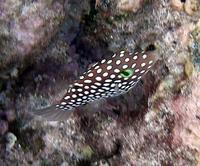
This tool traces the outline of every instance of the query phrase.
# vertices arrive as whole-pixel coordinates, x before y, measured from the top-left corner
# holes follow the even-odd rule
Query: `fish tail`
[[[34,111],[33,112],[34,115],[38,116],[47,120],[48,121],[58,121],[67,120],[72,112],[74,110],[64,110],[58,109],[57,110],[56,105],[51,105],[53,106],[46,107],[46,108]]]

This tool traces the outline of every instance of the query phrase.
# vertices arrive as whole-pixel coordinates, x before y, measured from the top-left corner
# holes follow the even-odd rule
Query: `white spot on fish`
[[[88,75],[89,77],[93,77],[94,74],[93,73],[89,73]]]
[[[68,103],[64,102],[61,102],[61,105],[66,105]]]
[[[115,54],[111,57],[114,58],[116,57],[116,54]]]
[[[121,60],[117,60],[116,63],[116,65],[119,65],[121,62]]]
[[[112,79],[106,79],[105,82],[112,82]]]
[[[135,62],[132,66],[132,68],[135,68],[136,64]]]
[[[80,88],[76,90],[79,92],[81,92],[84,91]]]
[[[147,56],[145,53],[142,57],[143,57],[144,60],[145,58],[146,60]]]
[[[72,98],[76,98],[77,96],[78,95],[74,94],[73,93]]]
[[[77,94],[80,96],[83,96],[83,94],[81,93]]]
[[[84,80],[84,83],[91,83],[93,81],[89,80]]]
[[[89,89],[89,86],[84,86],[85,89]]]
[[[99,88],[95,86],[96,85],[91,85],[91,88],[95,89]]]
[[[99,65],[94,68],[94,69],[98,69],[100,66]]]
[[[74,92],[77,90],[73,88],[72,87],[71,91]]]
[[[98,86],[101,86],[101,83],[97,82],[93,83]]]
[[[142,62],[141,67],[143,67],[147,64],[145,63],[143,63]]]
[[[90,90],[91,93],[95,93],[96,91],[97,90],[92,90],[94,89]]]
[[[83,76],[78,77],[82,80],[83,78],[84,80],[84,76]]]
[[[116,86],[116,84],[114,83],[109,86],[112,87],[112,88]]]
[[[77,101],[82,101],[82,99],[80,98],[78,98]]]
[[[100,69],[97,70],[97,73],[101,73],[102,71],[101,67]]]
[[[98,89],[99,92],[104,92],[104,90],[102,89]]]
[[[154,62],[151,60],[150,59],[149,64],[152,64]]]
[[[110,84],[108,83],[104,83],[103,86],[110,86]]]
[[[122,80],[116,80],[113,82],[118,83],[122,82],[120,81]]]
[[[136,69],[135,71],[136,73],[139,72],[139,69]]]
[[[118,69],[114,69],[115,74],[116,73],[119,73],[121,71]]]
[[[71,97],[69,96],[65,96],[64,99],[67,100]]]
[[[124,53],[121,53],[120,55],[121,59],[124,55]]]
[[[112,60],[108,60],[107,63],[107,64],[111,64],[112,62]]]
[[[104,72],[106,73],[103,73],[103,77],[107,77],[108,76],[108,72]]]
[[[134,75],[133,74],[132,79],[134,79],[138,76]]]
[[[117,77],[121,79],[123,77],[121,75],[117,75],[119,76]]]
[[[111,70],[112,68],[111,64],[110,66],[107,66],[107,70]]]
[[[102,89],[109,90],[111,88],[107,87],[102,87]]]
[[[98,81],[101,81],[102,79],[102,78],[98,76],[99,77],[96,77],[97,82]]]
[[[126,64],[122,66],[123,69],[127,69],[128,68],[128,64],[127,66]]]
[[[133,58],[135,61],[138,57],[139,56],[134,56]]]
[[[106,62],[106,60],[104,58],[101,62],[102,64]]]
[[[116,78],[115,77],[115,74],[111,74],[110,77],[112,79]]]
[[[82,87],[84,85],[79,83],[74,83],[75,87],[76,86]]]
[[[129,62],[130,60],[130,58],[126,58],[125,61],[125,62]]]

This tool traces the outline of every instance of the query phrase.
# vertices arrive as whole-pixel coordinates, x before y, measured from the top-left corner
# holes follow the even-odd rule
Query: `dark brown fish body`
[[[48,119],[59,120],[64,118],[69,115],[69,112],[75,108],[93,101],[101,99],[110,97],[117,96],[126,92],[133,88],[145,73],[147,73],[157,59],[156,51],[155,48],[153,49],[140,52],[131,53],[123,50],[113,55],[111,59],[105,60],[105,59],[95,64],[86,72],[75,81],[70,87],[65,95],[61,101],[56,105],[47,109],[42,110],[35,112],[39,115],[42,115]]]

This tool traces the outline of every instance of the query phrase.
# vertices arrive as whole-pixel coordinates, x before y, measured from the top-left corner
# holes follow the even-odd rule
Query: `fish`
[[[68,88],[66,93],[61,100],[57,103],[49,107],[40,110],[34,111],[34,115],[40,116],[48,120],[58,121],[67,119],[74,110],[79,107],[95,101],[107,98],[118,96],[126,93],[136,85],[140,80],[152,67],[157,60],[157,48],[152,44],[147,46],[145,50],[140,51],[130,52],[126,50],[121,50],[113,54],[111,58],[102,60],[94,64],[76,80]]]

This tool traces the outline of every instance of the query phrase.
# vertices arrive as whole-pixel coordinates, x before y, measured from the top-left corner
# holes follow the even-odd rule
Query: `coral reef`
[[[0,165],[91,165],[96,166],[109,165],[113,166],[124,165],[176,165],[200,165],[200,112],[199,97],[200,67],[200,5],[198,0],[156,0],[136,0],[78,0],[46,1],[42,0],[34,1],[26,1],[0,0]],[[112,52],[124,49],[133,51],[153,43],[159,48],[159,59],[153,69],[128,93],[115,98],[111,98],[90,104],[73,113],[70,118],[62,122],[49,122],[34,118],[30,113],[35,110],[50,105],[62,97],[70,83],[86,70],[88,66],[104,58],[110,57]],[[113,116],[107,114],[111,111]]]
[[[15,62],[14,59],[19,63],[19,59],[24,59],[25,57],[30,58],[31,53],[36,55],[39,54],[42,48],[48,44],[51,39],[58,30],[59,26],[62,22],[64,18],[64,2],[48,1],[28,1],[26,2],[9,0],[7,1],[0,1],[0,18],[1,22],[0,38],[1,38],[0,49],[1,54],[0,57],[0,62],[1,68],[5,66],[6,68],[9,64],[13,64]]]

